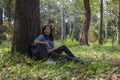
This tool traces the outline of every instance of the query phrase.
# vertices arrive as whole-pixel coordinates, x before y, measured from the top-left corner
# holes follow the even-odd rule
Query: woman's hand
[[[53,49],[49,49],[48,52],[49,53],[53,52],[55,49],[54,47]]]
[[[48,42],[46,42],[46,44],[49,50],[51,48]]]

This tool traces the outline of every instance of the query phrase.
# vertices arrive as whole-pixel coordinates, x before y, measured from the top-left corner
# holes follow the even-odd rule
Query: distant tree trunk
[[[13,41],[12,46],[12,50],[14,50],[14,49],[22,54],[27,54],[29,49],[29,45],[33,42],[34,38],[38,36],[40,33],[40,15],[39,4],[39,0],[16,0],[15,9],[15,17],[14,28]]]
[[[62,32],[61,37],[62,40],[65,39],[66,31],[66,29],[64,17],[65,13],[64,15],[64,3],[65,2],[61,1],[61,34]]]
[[[0,5],[0,45],[2,42],[1,43],[2,38],[1,40],[2,35],[2,31],[1,30],[3,22],[2,16],[3,10],[1,6]],[[1,2],[0,4],[1,5]]]
[[[100,45],[104,43],[101,41],[103,41],[102,38],[102,32],[103,20],[103,0],[101,0],[100,5],[100,22],[99,31],[98,40]]]
[[[73,24],[74,22],[73,26],[71,38],[74,39],[75,39],[75,34],[76,36],[75,31],[77,23],[77,14],[76,7],[75,7],[77,3],[77,1],[75,0],[73,1],[74,5],[74,15],[73,22],[74,20]]]
[[[83,23],[81,30],[80,37],[80,44],[83,45],[89,45],[88,40],[88,34],[90,23],[90,21],[91,13],[89,0],[84,0],[84,9],[85,11]]]
[[[106,41],[108,37],[108,26],[107,28],[108,20],[106,16],[105,28],[105,37]]]
[[[117,30],[117,39],[119,46],[120,44],[120,0],[119,2],[119,8],[118,17]]]

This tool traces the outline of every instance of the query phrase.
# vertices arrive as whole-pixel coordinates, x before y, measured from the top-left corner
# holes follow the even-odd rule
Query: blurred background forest
[[[78,41],[79,41],[81,28],[83,24],[84,12],[84,7],[83,0],[45,0],[40,0],[40,25],[41,27],[46,24],[50,24],[52,25],[54,29],[55,39],[57,40],[69,37]],[[117,37],[117,33],[119,33],[120,34],[117,29],[118,29],[119,24],[118,26],[119,10],[119,4],[120,2],[117,2],[120,0],[103,0],[103,10],[102,33],[102,37],[103,37],[102,41],[106,41],[117,42],[117,39],[120,37]],[[13,32],[14,24],[13,26],[14,21],[15,9],[15,0],[0,0],[0,43],[2,39],[3,40],[7,39],[7,37],[10,37],[11,40]],[[100,0],[92,0],[90,1],[91,15],[90,24],[88,36],[88,40],[89,42],[93,42],[98,40],[100,24]],[[62,32],[64,29],[64,35]],[[112,4],[112,8],[111,6]],[[62,17],[64,18],[61,18]]]

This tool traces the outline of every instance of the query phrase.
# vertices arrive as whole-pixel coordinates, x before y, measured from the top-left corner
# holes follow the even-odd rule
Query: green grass
[[[60,41],[55,41],[56,45],[56,47],[58,47],[62,45],[67,45],[68,47],[75,55],[76,56],[82,60],[89,60],[89,58],[92,58],[93,60],[94,61],[90,64],[84,64],[76,63],[64,60],[52,60],[50,59],[46,61],[35,61],[26,56],[20,55],[16,52],[15,53],[11,55],[10,53],[11,43],[10,41],[4,41],[2,45],[0,45],[0,80],[88,80],[94,78],[102,78],[106,76],[110,76],[116,74],[120,74],[120,46],[116,45],[113,46],[109,45],[110,43],[105,44],[101,46],[99,46],[95,43],[91,43],[90,45],[92,46],[82,46],[78,45],[78,42],[67,39],[68,40]]]

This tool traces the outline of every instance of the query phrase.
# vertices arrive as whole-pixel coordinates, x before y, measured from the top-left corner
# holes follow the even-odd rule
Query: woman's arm
[[[48,42],[46,42],[38,40],[34,40],[34,43],[43,44],[47,45],[49,49],[50,48],[51,48]]]
[[[41,41],[37,40],[34,40],[34,43],[43,44],[47,45],[49,47],[47,48],[51,48],[48,42]],[[54,48],[51,49],[48,49],[48,53],[50,53],[54,51],[56,49]]]

